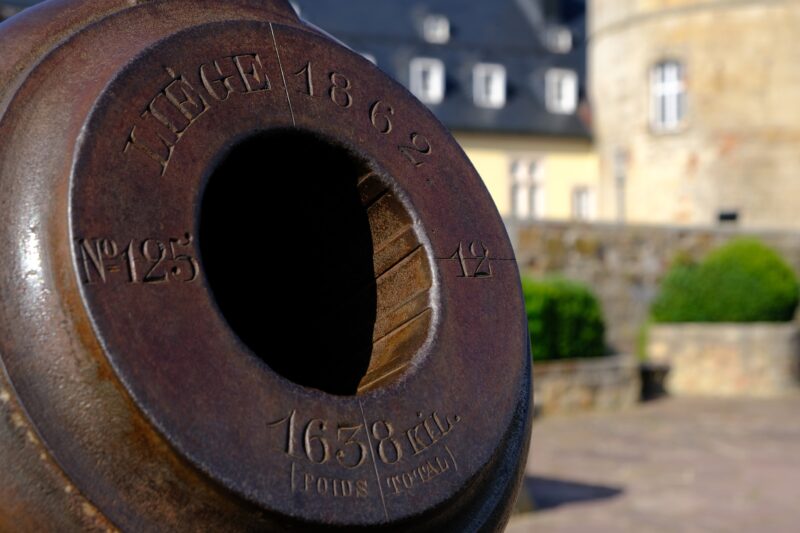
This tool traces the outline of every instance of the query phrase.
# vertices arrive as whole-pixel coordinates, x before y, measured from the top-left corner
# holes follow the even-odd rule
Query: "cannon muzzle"
[[[502,529],[520,482],[527,451],[531,390],[528,339],[517,267],[504,226],[478,174],[446,129],[415,98],[366,59],[298,19],[287,1],[53,0],[0,24],[0,329],[0,482],[0,529],[7,531],[303,531],[381,528],[402,531]]]

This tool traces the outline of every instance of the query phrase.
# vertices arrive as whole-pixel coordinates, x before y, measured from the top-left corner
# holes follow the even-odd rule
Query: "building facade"
[[[589,10],[589,84],[596,144],[600,159],[600,216],[605,219],[636,223],[692,225],[737,225],[750,228],[800,228],[795,198],[800,194],[800,106],[793,103],[800,94],[800,63],[795,40],[800,23],[800,2],[786,0],[591,0]]]
[[[508,220],[553,219],[594,219],[598,213],[598,160],[590,138],[585,91],[585,0],[502,0],[466,2],[462,0],[290,0],[301,17],[338,38],[409,88],[452,132],[478,170],[504,218]],[[0,0],[3,14],[10,15],[38,0]]]
[[[551,219],[594,219],[598,213],[598,161],[591,139],[585,93],[585,0],[500,0],[489,2],[465,2],[461,0],[346,0],[292,0],[301,17],[331,33],[410,89],[453,133],[484,180],[502,215],[508,220]]]

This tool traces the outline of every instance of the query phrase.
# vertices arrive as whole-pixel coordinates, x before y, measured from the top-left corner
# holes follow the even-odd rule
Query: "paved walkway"
[[[795,533],[800,531],[800,396],[776,400],[665,399],[617,414],[592,414],[540,419],[535,424],[525,486],[540,509],[535,513],[515,516],[507,529],[507,533],[625,532],[724,532]]]

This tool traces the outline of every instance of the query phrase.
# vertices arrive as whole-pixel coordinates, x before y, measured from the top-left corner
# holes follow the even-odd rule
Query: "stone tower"
[[[800,2],[783,0],[590,0],[589,53],[589,82],[597,144],[601,162],[600,215],[605,219],[639,223],[690,225],[736,224],[751,228],[800,228],[800,50],[796,43],[800,27]]]

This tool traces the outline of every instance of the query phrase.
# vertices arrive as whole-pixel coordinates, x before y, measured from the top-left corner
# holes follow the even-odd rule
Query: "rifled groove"
[[[359,392],[367,391],[385,382],[390,378],[395,379],[399,372],[410,365],[410,358],[395,357],[397,352],[414,354],[420,349],[426,338],[431,322],[432,310],[428,308],[411,318],[374,344],[372,360],[366,374],[359,384]]]
[[[426,340],[431,321],[430,290],[432,286],[432,275],[425,250],[418,239],[413,220],[406,207],[391,188],[375,173],[367,173],[358,180],[358,191],[361,202],[367,213],[373,245],[374,287],[377,293],[376,316],[373,332],[373,348],[369,366],[358,387],[359,393],[372,389],[395,380],[409,367],[414,357]]]

